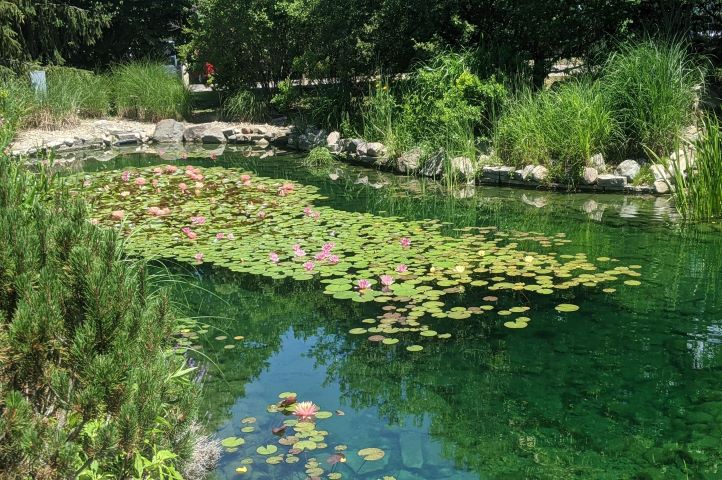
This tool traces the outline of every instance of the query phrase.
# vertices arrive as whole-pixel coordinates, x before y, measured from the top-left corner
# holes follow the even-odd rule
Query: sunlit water
[[[565,233],[573,242],[557,250],[561,253],[585,252],[590,258],[605,256],[641,266],[641,285],[606,295],[597,288],[569,291],[531,300],[545,304],[525,330],[505,329],[502,317],[490,315],[461,320],[433,319],[431,325],[452,333],[450,341],[432,343],[420,353],[378,344],[348,333],[362,319],[379,315],[380,306],[337,300],[323,294],[320,284],[236,274],[221,268],[170,265],[172,270],[189,276],[173,295],[189,314],[215,327],[199,339],[204,386],[202,408],[207,423],[220,439],[238,435],[246,441],[238,451],[224,454],[216,477],[266,479],[306,478],[307,459],[317,458],[326,475],[333,470],[348,478],[445,479],[588,478],[603,479],[722,478],[719,464],[722,453],[722,294],[719,289],[722,257],[722,235],[716,226],[680,228],[665,198],[558,194],[528,190],[463,187],[444,193],[437,184],[344,166],[320,170],[303,169],[295,156],[261,159],[228,152],[216,160],[191,158],[174,163],[233,167],[318,186],[334,208],[412,219],[434,218],[448,222],[447,235],[464,226],[495,226],[507,230]],[[301,453],[299,464],[267,465],[255,448],[278,441],[271,432],[284,418],[265,410],[283,391],[297,392],[299,400],[311,400],[334,415],[316,426],[328,432],[327,450]],[[150,155],[130,154],[104,163],[89,161],[80,166],[90,172],[169,162]],[[353,453],[368,446],[384,449],[386,455],[380,461],[362,462]],[[347,446],[348,461],[332,467],[324,461],[339,443]],[[484,289],[472,289],[454,299],[457,305],[478,305]],[[559,314],[552,307],[561,301],[580,305],[578,312]],[[254,461],[244,475],[234,472],[247,457]],[[253,425],[256,431],[244,434],[240,429]],[[240,422],[254,416],[255,424]]]

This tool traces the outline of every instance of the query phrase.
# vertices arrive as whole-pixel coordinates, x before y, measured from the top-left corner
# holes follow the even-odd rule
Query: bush
[[[34,94],[28,81],[24,81],[13,76],[3,76],[0,80],[0,152],[11,140],[16,130],[24,119],[32,110],[35,103],[35,99]]]
[[[311,150],[306,158],[302,162],[304,166],[311,167],[328,167],[334,163],[334,159],[329,150],[325,147],[316,147]]]
[[[611,144],[617,140],[616,127],[599,86],[587,81],[571,81],[553,89],[533,94],[527,90],[508,106],[507,111],[499,120],[494,142],[496,153],[504,163],[519,167],[529,164],[547,165],[554,179],[574,182],[579,176],[583,167],[591,156],[597,153],[605,153]]]
[[[624,152],[631,154],[644,153],[645,146],[660,156],[670,152],[683,128],[689,126],[693,120],[693,106],[696,98],[695,87],[702,84],[704,75],[700,67],[682,44],[649,41],[626,45],[610,56],[606,63],[601,81],[609,105],[625,137]]]
[[[224,100],[222,107],[222,115],[224,119],[232,121],[244,121],[249,122],[256,121],[260,121],[266,118],[268,113],[268,104],[259,96],[247,90],[241,90]]]
[[[137,62],[122,65],[115,68],[111,76],[116,112],[119,116],[146,121],[157,121],[167,118],[181,119],[188,116],[191,110],[191,98],[190,93],[183,84],[179,76],[169,72],[166,67],[160,64],[145,62]]]
[[[47,92],[35,100],[35,106],[25,122],[27,125],[45,128],[57,128],[77,124],[81,118],[100,117],[109,114],[111,104],[110,91],[107,78],[85,70],[63,67],[50,67],[46,70]]]
[[[115,232],[97,228],[88,222],[83,204],[66,195],[51,192],[48,177],[31,175],[2,157],[0,164],[0,463],[3,478],[161,478],[158,471],[173,473],[194,439],[191,426],[197,389],[186,374],[184,358],[171,352],[175,323],[167,297],[151,291],[144,265],[124,259]]]

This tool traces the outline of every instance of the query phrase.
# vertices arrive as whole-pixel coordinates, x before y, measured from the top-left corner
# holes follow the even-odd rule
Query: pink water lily
[[[201,225],[205,224],[206,220],[206,217],[202,216],[191,216],[190,219],[191,223],[199,225]]]
[[[190,239],[193,240],[197,238],[197,233],[192,231],[190,227],[185,227],[180,230]]]
[[[411,240],[407,237],[402,237],[399,241],[400,245],[404,248],[409,248],[411,244]]]
[[[269,255],[269,260],[273,263],[278,263],[280,259],[279,255],[275,252],[270,252]]]
[[[365,279],[361,279],[357,281],[357,288],[360,290],[366,290],[370,288],[371,287],[371,283],[369,280]]]
[[[114,210],[116,211],[112,211],[111,214],[112,219],[117,220],[121,220],[125,217],[125,213],[124,210]]]
[[[312,209],[309,207],[305,207],[303,211],[305,216],[311,216],[312,212]]]
[[[266,212],[262,210],[257,213],[257,217],[262,220],[263,219],[266,217]]]
[[[327,261],[331,264],[337,264],[339,261],[339,257],[336,255],[330,255],[327,259]]]
[[[387,287],[393,284],[394,283],[394,279],[392,276],[388,275],[380,275],[380,280],[383,286]]]
[[[153,170],[154,173],[159,175],[163,173],[163,168],[159,167],[155,167]]]
[[[186,183],[182,182],[178,184],[178,186],[182,193],[184,193],[187,191],[188,187]]]
[[[153,206],[148,208],[148,213],[149,213],[154,216],[162,216],[167,215],[170,213],[170,209],[167,207],[162,208],[155,206]]]
[[[329,243],[325,243],[322,247],[322,251],[328,253],[332,251],[335,247],[335,243],[331,242],[327,242]]]
[[[315,265],[313,262],[309,261],[303,264],[304,269],[307,271],[311,271],[314,269]]]
[[[328,255],[328,253],[324,251],[322,251],[318,253],[313,257],[318,261],[321,261],[326,259]]]
[[[174,165],[167,165],[163,168],[165,172],[170,174],[175,173],[178,169],[179,168]]]
[[[320,212],[316,211],[313,211],[311,214],[311,218],[315,220],[319,220],[320,216]]]
[[[194,255],[194,259],[195,259],[197,263],[202,263],[204,257],[203,253],[199,252]]]
[[[121,175],[121,177],[122,181],[127,182],[129,181],[131,174],[131,172],[129,171],[123,171]]]
[[[306,251],[300,248],[296,250],[294,250],[294,254],[298,257],[305,257],[306,255]]]
[[[153,179],[151,183],[153,187],[158,187],[159,182],[158,179]]]
[[[403,273],[407,272],[408,268],[407,265],[403,264],[399,264],[396,268],[396,271],[399,273]]]
[[[232,233],[228,233],[227,235],[227,239],[230,240],[235,240],[235,235]]]
[[[225,233],[221,232],[218,232],[216,235],[216,240],[220,240],[225,239],[227,238]]]
[[[319,411],[319,407],[312,402],[308,401],[304,401],[295,404],[293,408],[294,409],[293,414],[298,417],[300,421],[308,421],[313,419]]]
[[[139,186],[142,186],[146,184],[146,182],[145,178],[141,177],[139,177],[135,179],[135,184]]]

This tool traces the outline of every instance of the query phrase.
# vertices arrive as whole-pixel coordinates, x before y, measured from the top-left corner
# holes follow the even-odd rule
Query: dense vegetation
[[[50,194],[51,180],[45,174],[33,175],[0,153],[0,468],[3,478],[69,478],[92,479],[119,478],[180,478],[179,468],[197,439],[198,428],[193,424],[197,386],[189,379],[184,357],[171,351],[175,320],[169,299],[155,290],[143,264],[123,257],[121,242],[114,231],[101,229],[89,223],[83,203],[64,194]]]

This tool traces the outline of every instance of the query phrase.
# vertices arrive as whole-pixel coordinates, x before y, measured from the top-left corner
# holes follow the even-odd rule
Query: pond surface
[[[443,222],[437,234],[455,238],[464,227],[496,227],[504,231],[563,233],[569,242],[552,246],[559,255],[585,253],[590,259],[613,258],[641,273],[638,286],[627,287],[619,281],[615,293],[604,293],[601,288],[573,288],[542,295],[472,288],[443,297],[448,307],[480,305],[491,292],[501,303],[522,300],[534,310],[533,320],[520,330],[503,326],[507,318],[493,313],[463,319],[431,318],[425,322],[431,328],[452,334],[447,340],[423,343],[423,351],[408,351],[405,344],[384,345],[348,331],[384,313],[383,304],[332,298],[318,280],[273,279],[217,266],[164,262],[163,267],[184,277],[173,293],[180,307],[206,327],[193,339],[204,385],[202,406],[204,417],[220,439],[242,438],[223,455],[217,478],[287,479],[307,477],[369,479],[631,479],[722,478],[722,281],[722,235],[716,226],[680,228],[665,198],[573,195],[507,189],[463,187],[448,193],[432,182],[401,178],[341,165],[326,169],[304,169],[296,156],[281,156],[263,159],[229,151],[216,160],[194,158],[169,162],[152,155],[127,154],[108,162],[86,162],[82,167],[87,173],[165,164],[230,167],[265,177],[314,186],[326,199],[315,201],[315,206],[411,221],[433,219]],[[272,430],[291,417],[267,409],[285,392],[315,403],[331,417],[317,420],[311,435],[298,432],[317,446],[291,455]],[[363,461],[356,452],[366,448],[383,450],[383,458]],[[575,312],[559,312],[553,307],[561,302],[581,307]]]

